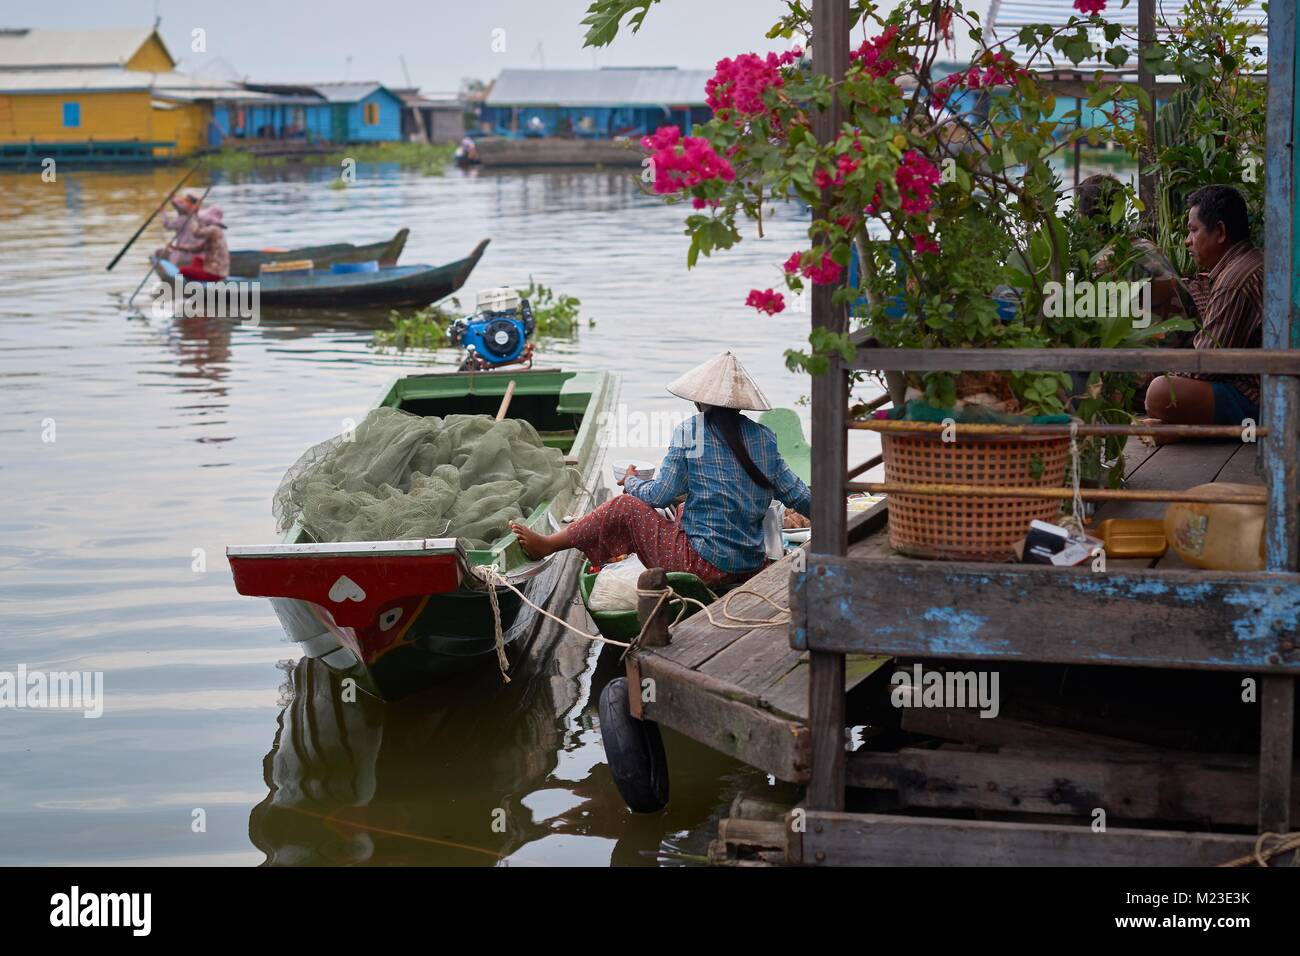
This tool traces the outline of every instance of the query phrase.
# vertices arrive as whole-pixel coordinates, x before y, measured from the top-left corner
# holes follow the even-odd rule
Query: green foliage
[[[638,32],[651,6],[659,0],[593,0],[587,10],[586,15],[581,22],[588,29],[584,39],[584,46],[593,47],[608,46],[615,38],[625,17],[629,18],[628,23],[633,33]]]
[[[450,325],[459,316],[461,307],[458,298],[449,299],[452,308],[448,310],[437,303],[411,313],[396,310],[389,311],[389,329],[375,331],[371,346],[380,350],[393,350],[401,352],[411,349],[434,349],[447,345],[447,332]]]
[[[559,337],[570,338],[577,335],[580,300],[573,296],[556,293],[553,289],[538,282],[530,275],[529,287],[517,290],[521,298],[528,299],[536,325],[536,334],[540,337]]]
[[[427,175],[442,175],[453,159],[455,147],[451,145],[407,142],[388,143],[363,144],[341,147],[337,152],[304,154],[300,156],[262,156],[229,145],[205,156],[204,163],[210,169],[233,173],[249,172],[257,169],[281,167],[291,160],[294,165],[325,166],[338,167],[347,158],[359,163],[395,163],[405,168],[416,169]]]

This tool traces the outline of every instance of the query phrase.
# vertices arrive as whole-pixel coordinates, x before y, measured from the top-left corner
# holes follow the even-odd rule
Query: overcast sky
[[[148,26],[160,14],[163,39],[187,71],[268,81],[374,80],[390,85],[406,85],[402,57],[412,84],[432,92],[456,90],[463,78],[493,79],[503,68],[587,68],[594,66],[672,66],[710,69],[719,58],[741,52],[783,48],[762,36],[785,8],[781,0],[663,0],[652,9],[640,34],[622,33],[612,46],[596,52],[582,47],[582,19],[587,0],[284,0],[49,0],[43,3],[6,4],[0,27],[97,27]],[[206,30],[207,53],[191,52],[191,35],[195,27]]]

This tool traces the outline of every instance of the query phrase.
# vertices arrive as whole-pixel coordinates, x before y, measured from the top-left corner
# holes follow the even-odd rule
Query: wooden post
[[[670,642],[668,627],[668,601],[660,602],[657,596],[643,596],[638,597],[638,618],[645,626],[641,643],[641,647],[666,647]],[[666,572],[661,568],[650,568],[640,574],[637,587],[642,591],[660,591],[667,587]]]
[[[812,446],[815,450],[812,467],[811,551],[841,556],[847,549],[846,530],[847,520],[844,488],[847,465],[846,409],[847,403],[847,373],[839,356],[833,356],[827,373],[811,378]],[[833,811],[843,810],[845,762],[843,729],[845,717],[845,660],[842,654],[810,652],[809,722],[811,734],[811,778],[807,794],[808,808]],[[837,82],[847,70],[849,46],[849,0],[814,0],[812,8],[813,71]],[[832,305],[833,286],[812,285],[811,325],[837,332],[847,331],[846,309]],[[843,110],[836,94],[829,109],[813,116],[814,133],[820,142],[832,142],[841,127]]]
[[[1145,64],[1144,53],[1155,41],[1155,0],[1138,0],[1138,86],[1148,97],[1149,107],[1141,110],[1146,128],[1144,145],[1140,154],[1139,197],[1144,206],[1144,218],[1153,221],[1156,214],[1156,179],[1154,173],[1143,171],[1154,161],[1155,147],[1155,79]]]
[[[1300,216],[1296,202],[1297,160],[1295,141],[1297,19],[1294,0],[1273,0],[1268,11],[1269,50],[1267,124],[1265,275],[1263,347],[1279,349],[1300,347],[1300,316],[1296,311],[1300,293],[1300,248],[1294,239]],[[1295,571],[1300,561],[1300,515],[1297,510],[1297,431],[1300,424],[1300,381],[1296,377],[1267,375],[1261,377],[1262,415],[1271,428],[1263,447],[1269,502],[1266,530],[1267,564],[1269,571]],[[1288,832],[1290,820],[1295,678],[1285,676],[1264,676],[1260,688],[1261,726],[1259,813],[1259,832]]]

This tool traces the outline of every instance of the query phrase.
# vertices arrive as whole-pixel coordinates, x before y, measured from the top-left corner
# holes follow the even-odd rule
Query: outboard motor
[[[482,369],[531,360],[532,346],[527,340],[536,328],[528,299],[521,299],[517,291],[506,286],[483,290],[477,294],[476,314],[455,320],[449,330],[449,338],[453,345],[462,345],[467,352],[462,369]]]

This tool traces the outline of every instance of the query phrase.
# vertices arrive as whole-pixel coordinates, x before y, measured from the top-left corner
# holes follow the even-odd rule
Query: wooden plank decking
[[[791,649],[785,616],[777,608],[787,607],[792,556],[788,556],[752,578],[747,587],[774,600],[776,607],[749,593],[733,593],[712,606],[714,618],[722,624],[726,613],[747,620],[780,622],[769,626],[717,627],[701,612],[674,628],[669,646],[641,652],[637,664],[641,680],[653,679],[653,699],[644,703],[645,716],[791,783],[808,780],[809,760],[807,652]],[[849,659],[847,685],[850,690],[882,665],[887,658],[855,656]]]

